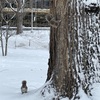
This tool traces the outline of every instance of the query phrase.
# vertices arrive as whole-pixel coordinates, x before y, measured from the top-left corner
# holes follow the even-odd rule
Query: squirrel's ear
[[[26,84],[27,82],[28,81],[24,80],[23,79],[22,84]]]

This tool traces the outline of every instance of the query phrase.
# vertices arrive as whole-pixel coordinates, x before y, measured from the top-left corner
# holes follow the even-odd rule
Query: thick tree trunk
[[[77,87],[76,80],[73,73],[74,73],[72,68],[73,66],[71,65],[73,61],[72,62],[72,58],[70,58],[70,64],[69,61],[69,56],[73,56],[72,55],[72,54],[70,55],[70,52],[73,53],[72,51],[68,51],[70,50],[68,44],[69,44],[68,39],[68,19],[67,19],[68,17],[67,12],[68,12],[66,8],[67,0],[57,0],[56,2],[56,0],[51,2],[52,4],[51,12],[52,14],[55,18],[55,20],[61,20],[60,25],[56,28],[51,27],[50,42],[50,52],[49,67],[47,80],[50,80],[48,79],[52,78],[52,83],[55,88],[56,88],[57,92],[58,92],[62,95],[60,96],[66,96],[70,98],[74,97],[73,96],[73,92],[75,91],[74,87],[78,88]]]

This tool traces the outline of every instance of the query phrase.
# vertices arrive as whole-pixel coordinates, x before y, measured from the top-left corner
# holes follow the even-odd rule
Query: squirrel
[[[22,94],[25,93],[27,93],[28,88],[26,84],[27,82],[28,81],[24,80],[22,82],[21,90]]]
[[[60,24],[61,20],[56,20],[53,16],[52,14],[47,14],[46,17],[46,19],[50,26],[55,27],[53,28],[58,28],[58,27]]]

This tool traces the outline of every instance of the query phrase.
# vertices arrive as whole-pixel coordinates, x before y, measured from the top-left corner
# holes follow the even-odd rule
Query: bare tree
[[[6,17],[5,15],[2,11],[3,7],[2,9],[2,4],[1,6],[1,11],[0,9],[1,16],[0,14],[1,19],[0,30],[0,36],[1,42],[2,54],[3,56],[7,56],[7,53],[8,49],[7,51],[8,47],[8,40],[13,34],[10,32],[9,34],[9,22],[14,18],[15,14],[11,15],[8,19],[6,14]],[[1,30],[3,29],[1,28],[2,26],[2,21],[5,21],[6,25],[6,29],[5,27],[6,31],[5,32]],[[4,42],[5,40],[5,44]],[[4,38],[3,39],[3,37],[4,37]]]
[[[23,25],[22,27],[23,21],[23,12],[25,1],[26,0],[14,0],[13,4],[14,2],[15,6],[16,4],[17,10],[12,6],[12,2],[11,2],[8,0],[5,1],[9,4],[10,8],[14,11],[15,14],[16,12],[17,20],[17,34],[19,34],[23,32]]]
[[[1,30],[3,29],[0,27],[0,36],[1,46],[2,52],[2,56],[7,56],[8,48],[8,40],[13,34],[14,36],[13,32],[9,32],[9,27],[10,26],[6,25],[6,31],[5,32]]]

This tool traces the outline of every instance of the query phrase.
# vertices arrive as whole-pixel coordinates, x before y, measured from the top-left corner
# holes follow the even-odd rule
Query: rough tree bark
[[[72,44],[73,44],[73,41],[71,41],[67,38],[69,37],[70,39],[68,32],[69,32],[68,27],[68,7],[65,7],[68,5],[68,1],[70,0],[51,0],[51,13],[54,17],[57,22],[57,20],[61,20],[61,21],[57,27],[58,28],[55,28],[51,26],[50,43],[50,54],[49,65],[47,81],[51,78],[52,78],[52,84],[58,93],[60,93],[61,96],[66,96],[70,98],[74,97],[73,96],[73,92],[74,94],[76,90],[77,92],[77,87],[78,87],[75,76],[75,71],[73,67],[76,67],[74,66],[73,65],[73,58],[74,60],[73,55],[73,48],[74,48]],[[71,9],[70,7],[69,5],[69,9]],[[71,18],[70,21],[72,20]],[[69,57],[70,55],[70,59]]]

